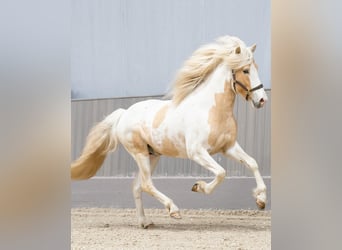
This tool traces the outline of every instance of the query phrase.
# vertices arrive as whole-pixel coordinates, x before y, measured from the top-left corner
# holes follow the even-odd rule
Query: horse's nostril
[[[263,107],[264,103],[265,105],[265,101],[262,97],[259,101],[259,107]]]

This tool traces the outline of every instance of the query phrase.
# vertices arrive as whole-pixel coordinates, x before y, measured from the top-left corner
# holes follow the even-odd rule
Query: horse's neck
[[[214,105],[216,106],[220,105],[220,109],[225,112],[233,112],[233,107],[235,99],[235,95],[231,88],[231,82],[230,84],[231,77],[229,69],[223,65],[219,65],[214,71],[206,80],[206,81],[201,84],[197,90],[195,90],[193,94],[189,99],[192,99],[191,103],[197,103],[202,106],[205,105],[209,107]]]

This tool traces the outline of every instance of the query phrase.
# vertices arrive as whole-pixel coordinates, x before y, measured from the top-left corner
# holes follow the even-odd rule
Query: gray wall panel
[[[264,108],[256,110],[252,107],[242,98],[237,97],[234,111],[238,125],[238,141],[248,154],[255,158],[258,163],[263,176],[270,176],[270,126],[271,102],[269,101]],[[71,105],[72,117],[72,144],[71,159],[76,159],[80,154],[86,138],[92,126],[103,119],[106,116],[118,108],[126,108],[139,101],[150,99],[152,97],[132,97],[128,98],[98,99],[92,100],[72,101]],[[97,176],[112,176],[125,177],[134,175],[137,168],[135,163],[131,156],[120,145],[115,152],[109,154],[102,168],[98,171]],[[213,176],[210,172],[189,160],[162,157],[155,172],[155,176]],[[224,157],[223,155],[218,154],[214,156],[215,160],[227,170],[229,176],[252,176],[252,174],[242,165]],[[266,91],[271,101],[271,90]]]
[[[201,45],[212,42],[218,37],[224,35],[234,35],[239,37],[249,45],[256,42],[258,46],[255,55],[260,71],[260,78],[266,87],[270,89],[270,0],[253,1],[249,0],[127,0],[72,0],[71,78],[72,94],[73,99],[122,97],[160,95],[165,93],[175,74],[185,60]]]

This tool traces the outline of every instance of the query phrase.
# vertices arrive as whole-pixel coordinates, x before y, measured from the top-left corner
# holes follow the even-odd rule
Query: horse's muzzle
[[[261,98],[258,102],[254,102],[253,100],[253,104],[255,108],[259,108],[263,107],[266,101],[264,98]]]

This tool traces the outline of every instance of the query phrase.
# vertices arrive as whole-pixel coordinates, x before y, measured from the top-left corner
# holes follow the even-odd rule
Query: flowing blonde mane
[[[239,38],[230,36],[219,37],[214,43],[205,45],[196,50],[188,60],[184,64],[177,74],[171,90],[168,96],[172,97],[173,102],[177,105],[183,101],[195,88],[205,81],[210,74],[222,63],[224,63],[231,69],[236,69],[251,63],[253,59],[253,54]],[[237,47],[241,47],[241,52],[238,54],[234,53]]]

